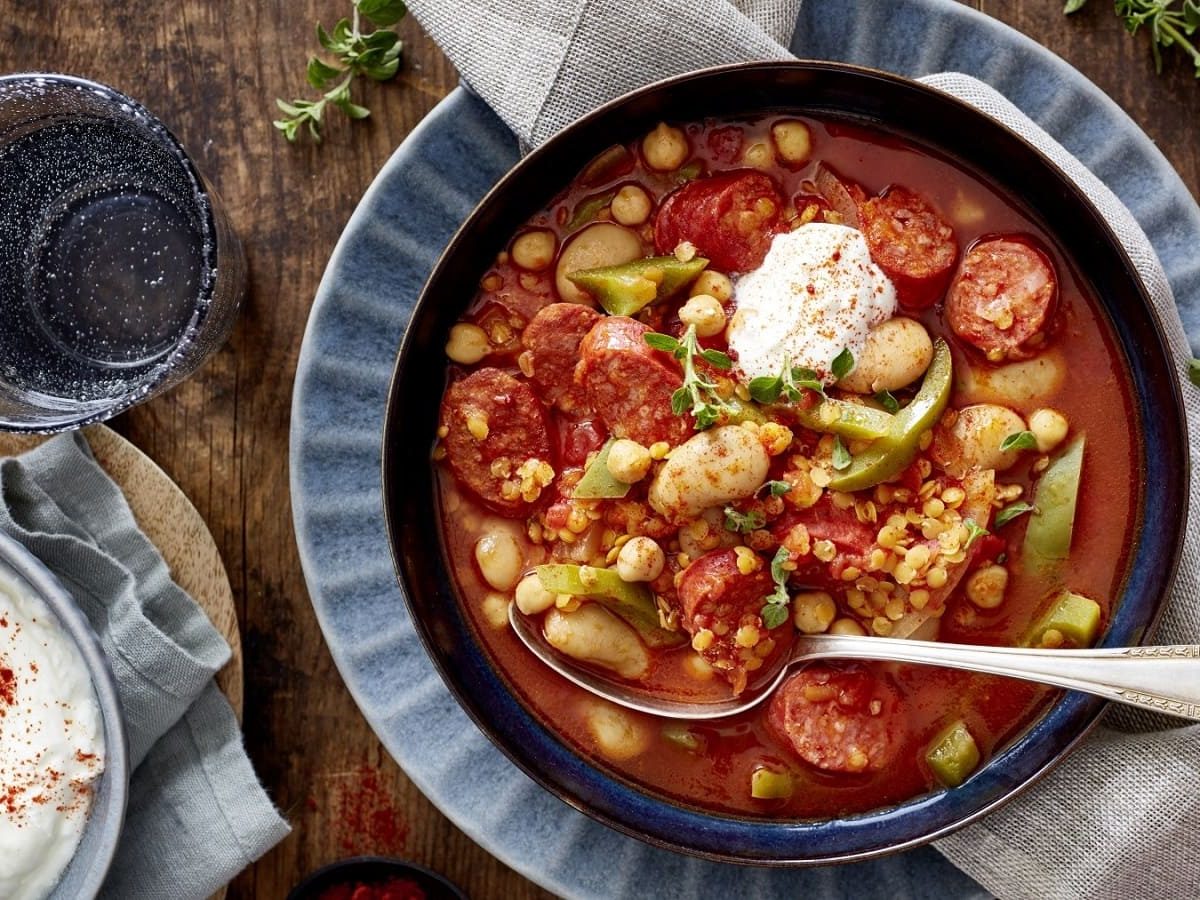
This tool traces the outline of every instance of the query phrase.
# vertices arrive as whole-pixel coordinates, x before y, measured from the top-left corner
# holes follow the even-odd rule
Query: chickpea
[[[632,484],[641,480],[648,473],[652,460],[649,450],[635,441],[623,438],[615,441],[609,451],[607,467],[614,479],[625,484]]]
[[[660,122],[658,126],[642,140],[642,155],[647,167],[659,171],[672,171],[680,167],[688,157],[690,150],[687,138],[682,130]]]
[[[553,232],[541,229],[528,231],[520,235],[513,243],[511,250],[512,261],[518,266],[529,271],[541,271],[548,267],[553,261],[557,243]]]
[[[866,632],[860,624],[854,619],[844,617],[836,620],[832,623],[829,629],[829,634],[841,635],[864,636]]]
[[[680,321],[685,325],[695,325],[697,335],[701,337],[708,337],[716,335],[725,329],[726,321],[726,315],[723,307],[719,301],[710,295],[698,294],[691,297],[679,310]]]
[[[665,554],[656,541],[644,536],[635,536],[622,546],[617,557],[617,571],[622,580],[629,582],[651,582],[660,575],[665,565]]]
[[[459,323],[451,327],[449,338],[445,347],[446,354],[454,362],[465,365],[471,365],[480,361],[490,352],[491,346],[486,332],[477,325],[466,323]]]
[[[953,425],[949,429],[940,427],[936,430],[931,452],[934,461],[953,474],[961,475],[973,468],[1003,471],[1013,467],[1019,456],[1019,450],[1001,451],[1001,444],[1010,435],[1025,430],[1025,423],[1021,416],[1009,408],[993,404],[976,404],[960,409]]]
[[[484,597],[481,604],[481,610],[488,626],[496,630],[500,630],[508,627],[508,608],[509,600],[506,594],[490,591]]]
[[[825,633],[837,617],[837,607],[831,595],[825,592],[804,592],[794,596],[792,602],[794,613],[794,623],[801,632],[808,634]]]
[[[498,529],[484,533],[475,544],[475,557],[480,570],[486,582],[497,591],[505,592],[513,589],[520,578],[524,567],[523,552],[517,539],[510,531]]]
[[[611,212],[613,217],[618,223],[628,226],[636,226],[645,223],[649,217],[652,207],[652,201],[644,189],[636,185],[624,185],[616,194],[611,203]]]
[[[1039,453],[1048,453],[1065,439],[1069,428],[1068,421],[1064,415],[1056,410],[1049,408],[1044,408],[1034,411],[1029,418],[1029,429],[1033,434],[1037,443],[1037,449]]]
[[[808,128],[803,122],[796,120],[782,120],[772,125],[771,134],[780,157],[786,164],[795,165],[803,163],[809,158],[812,148],[811,135]]]
[[[619,761],[629,759],[645,751],[650,745],[652,735],[643,720],[608,702],[590,697],[586,702],[585,719],[599,751],[608,758]]]
[[[979,609],[994,609],[1002,603],[1009,578],[1009,573],[1005,567],[993,564],[979,569],[968,578],[965,589],[967,597]]]
[[[521,579],[515,588],[514,600],[519,610],[526,615],[536,615],[555,605],[555,595],[543,587],[540,578],[534,573],[530,573]]]
[[[774,151],[770,143],[758,142],[748,146],[743,153],[743,162],[748,166],[762,169],[769,168],[774,165],[775,159]]]
[[[560,296],[564,301],[590,305],[594,304],[591,295],[571,282],[568,277],[571,273],[584,269],[623,264],[642,257],[643,253],[641,239],[634,231],[613,223],[595,223],[577,233],[565,246],[560,256],[556,270],[556,286]]]
[[[711,270],[704,270],[693,283],[689,291],[689,296],[707,295],[713,297],[721,303],[725,303],[731,300],[733,296],[733,286],[731,280],[725,275],[719,272]]]

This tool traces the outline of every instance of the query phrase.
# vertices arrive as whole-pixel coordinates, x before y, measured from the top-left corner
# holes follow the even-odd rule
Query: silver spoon
[[[669,718],[692,720],[714,719],[747,711],[769,698],[794,664],[828,658],[870,659],[942,666],[1004,676],[1090,693],[1111,700],[1200,722],[1200,645],[1150,646],[1072,650],[1022,649],[890,638],[832,635],[797,635],[791,655],[736,698],[720,700],[680,701],[663,698],[588,670],[553,649],[512,603],[508,618],[519,639],[541,660],[565,678],[596,695],[633,710]]]

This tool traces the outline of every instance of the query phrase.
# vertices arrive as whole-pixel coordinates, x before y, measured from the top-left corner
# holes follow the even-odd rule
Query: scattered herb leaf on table
[[[1151,47],[1157,72],[1161,73],[1163,64],[1162,50],[1176,45],[1193,60],[1196,70],[1196,76],[1200,79],[1200,48],[1190,38],[1200,27],[1200,0],[1114,0],[1115,13],[1122,18],[1129,33],[1134,34],[1144,26],[1151,32]],[[1069,14],[1077,12],[1085,6],[1088,0],[1067,0],[1063,12]]]

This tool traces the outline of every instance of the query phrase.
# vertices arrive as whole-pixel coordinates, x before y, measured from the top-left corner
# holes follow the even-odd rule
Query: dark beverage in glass
[[[196,369],[228,336],[239,304],[245,271],[241,249],[208,189],[174,137],[139,104],[110,88],[71,77],[26,75],[0,78],[0,428],[37,431],[59,430],[106,418],[175,384]]]

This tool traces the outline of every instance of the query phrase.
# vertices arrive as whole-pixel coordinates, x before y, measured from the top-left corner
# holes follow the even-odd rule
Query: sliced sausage
[[[769,631],[763,624],[761,614],[766,599],[774,590],[774,583],[765,560],[756,570],[746,575],[739,569],[737,551],[729,549],[713,551],[692,562],[680,575],[677,590],[682,609],[682,622],[693,638],[693,645],[707,661],[729,681],[736,695],[745,689],[749,673],[764,668],[789,645],[793,632],[790,622]]]
[[[675,359],[645,344],[644,336],[651,329],[630,317],[602,317],[585,336],[580,348],[580,359],[574,376],[585,394],[588,403],[615,436],[634,440],[646,447],[662,440],[674,445],[682,443],[692,431],[690,419],[676,415],[671,409],[671,394],[682,385],[682,374]]]
[[[777,690],[771,700],[767,716],[768,725],[801,759],[826,772],[855,774],[882,771],[892,762],[903,742],[904,724],[897,690],[888,682],[864,669],[835,670],[825,666],[812,666],[788,678]]]
[[[821,541],[830,541],[835,551],[831,559],[823,562],[812,555],[799,560],[798,567],[792,576],[792,583],[839,592],[848,585],[841,578],[842,571],[851,566],[867,571],[866,561],[876,542],[876,527],[858,520],[854,507],[843,509],[835,506],[827,491],[816,504],[806,509],[787,512],[771,525],[771,532],[776,541],[783,543],[792,529],[799,524],[806,528],[812,549]]]
[[[910,308],[923,308],[937,301],[945,290],[958,254],[958,245],[952,227],[920,196],[902,187],[892,187],[880,197],[869,199],[860,205],[861,228],[867,240],[873,259],[895,284],[899,303]]]
[[[776,233],[782,230],[781,217],[784,201],[773,180],[763,173],[749,170],[732,170],[687,183],[666,197],[659,209],[655,223],[655,241],[658,252],[669,255],[683,240],[693,244],[701,256],[708,258],[715,269],[726,272],[745,272],[758,267],[762,262]]]
[[[499,369],[483,368],[452,384],[444,395],[441,412],[441,425],[446,431],[444,441],[449,466],[455,477],[487,506],[501,515],[516,517],[527,514],[537,500],[542,487],[524,483],[520,470],[530,459],[552,464],[554,460],[550,432],[544,407],[528,384]]]
[[[1052,263],[1039,249],[1024,240],[1002,237],[977,242],[967,253],[950,289],[946,305],[947,319],[955,334],[984,352],[991,361],[1030,359],[1042,345],[1057,295],[1057,281]]]
[[[555,303],[541,309],[526,328],[522,337],[523,343],[529,354],[527,371],[546,401],[566,412],[578,412],[585,408],[586,400],[582,388],[574,382],[574,371],[579,359],[580,345],[583,339],[601,317],[591,308],[576,303]]]

